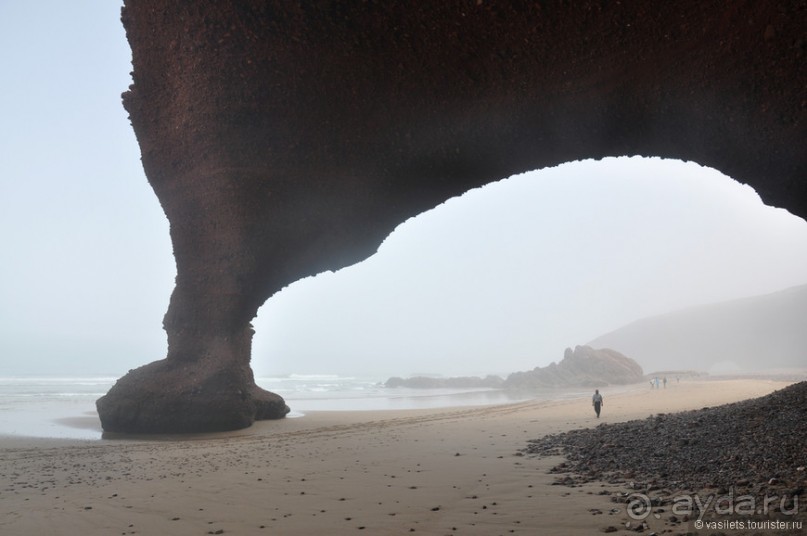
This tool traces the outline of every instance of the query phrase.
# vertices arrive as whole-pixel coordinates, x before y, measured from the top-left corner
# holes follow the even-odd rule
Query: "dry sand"
[[[624,514],[608,512],[615,506],[607,496],[597,494],[603,485],[596,483],[577,488],[550,485],[557,477],[546,473],[560,458],[536,459],[517,455],[528,439],[565,430],[646,417],[651,414],[712,406],[768,394],[788,383],[751,379],[673,383],[667,389],[650,390],[649,385],[613,395],[606,388],[602,419],[596,420],[589,399],[552,402],[527,402],[503,406],[385,412],[318,412],[301,418],[264,422],[242,432],[191,438],[78,441],[0,438],[0,535],[187,535],[228,534],[251,535],[426,534],[430,535],[597,534],[609,525],[624,526]]]

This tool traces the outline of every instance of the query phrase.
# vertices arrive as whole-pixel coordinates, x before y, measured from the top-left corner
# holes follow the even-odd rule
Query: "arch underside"
[[[168,218],[179,273],[164,324],[169,342],[167,358],[130,372],[97,404],[105,431],[160,432],[223,430],[247,426],[257,418],[280,418],[289,410],[282,399],[256,388],[250,367],[251,321],[261,304],[276,291],[302,277],[365,260],[399,223],[472,188],[517,173],[579,159],[637,155],[693,160],[753,186],[767,203],[807,217],[805,2],[582,2],[454,1],[420,3],[213,1],[126,0],[122,18],[133,53],[133,84],[123,97],[141,148],[144,170]]]

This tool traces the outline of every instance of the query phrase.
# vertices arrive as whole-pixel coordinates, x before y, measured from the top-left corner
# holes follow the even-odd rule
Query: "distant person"
[[[680,377],[678,376],[676,376],[676,382],[679,383],[680,383]]]
[[[592,403],[598,419],[600,416],[601,408],[603,405],[603,396],[599,393],[598,389],[595,389],[595,393],[592,398]]]
[[[654,388],[654,384],[653,380],[650,380],[650,386],[652,390]]]
[[[663,386],[666,390],[667,380],[666,375],[664,378],[663,376]]]
[[[659,378],[656,376],[654,380],[656,390],[657,389],[659,388]]]

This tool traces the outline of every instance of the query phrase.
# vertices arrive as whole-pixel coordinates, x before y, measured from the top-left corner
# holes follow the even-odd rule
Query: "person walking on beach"
[[[592,403],[598,419],[600,416],[601,408],[603,404],[603,396],[599,393],[598,389],[595,389],[595,393],[592,398]]]

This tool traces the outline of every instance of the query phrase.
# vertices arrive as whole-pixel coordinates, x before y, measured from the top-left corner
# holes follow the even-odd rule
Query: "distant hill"
[[[588,346],[612,348],[636,360],[645,371],[695,369],[715,373],[738,372],[807,367],[807,284],[775,293],[708,305],[639,320],[588,342]]]

